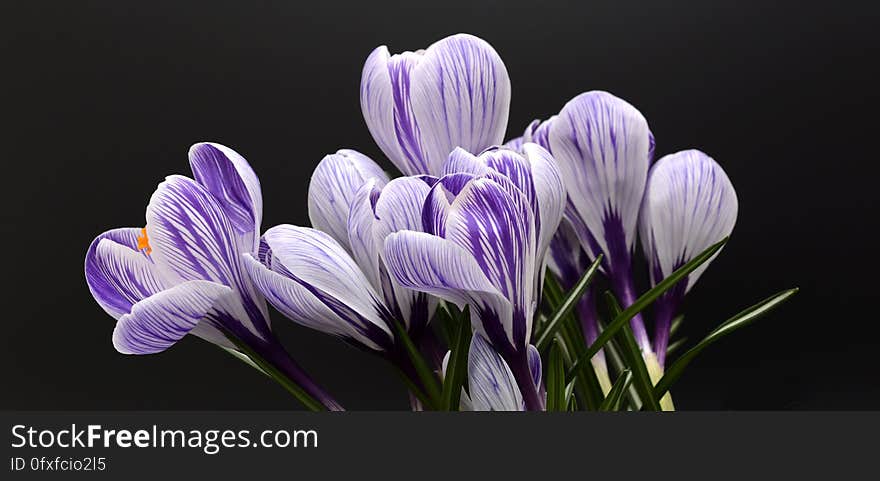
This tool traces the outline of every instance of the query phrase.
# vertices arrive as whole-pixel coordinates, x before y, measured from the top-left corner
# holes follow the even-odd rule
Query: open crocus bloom
[[[274,226],[263,235],[259,256],[245,255],[245,264],[258,288],[275,307],[294,321],[323,332],[342,337],[358,345],[393,357],[402,354],[395,349],[394,320],[399,321],[416,337],[423,331],[436,304],[427,294],[403,288],[388,276],[380,250],[385,235],[395,230],[419,228],[421,224],[421,210],[430,188],[430,182],[418,177],[405,177],[389,181],[379,167],[364,155],[349,151],[324,158],[313,175],[308,196],[313,224],[327,230],[287,225]]]
[[[377,47],[369,56],[363,68],[360,99],[364,118],[375,141],[390,160],[406,175],[429,174],[439,176],[450,152],[457,146],[476,152],[501,143],[507,126],[510,98],[510,82],[506,68],[495,50],[483,40],[468,34],[458,34],[443,39],[423,50],[390,55],[386,46]]]
[[[735,191],[726,173],[712,158],[697,150],[687,150],[663,157],[651,169],[640,217],[640,235],[643,248],[650,265],[650,280],[655,284],[686,263],[701,252],[731,234],[737,217],[738,203]],[[655,350],[661,367],[664,363],[671,319],[683,297],[693,286],[708,266],[710,259],[660,298],[655,309],[656,317]]]
[[[469,304],[475,332],[489,341],[506,362],[518,384],[526,406],[531,410],[540,409],[544,406],[531,379],[528,356],[533,316],[537,305],[545,264],[544,257],[551,237],[561,219],[564,200],[564,191],[559,172],[548,152],[534,144],[524,145],[528,154],[524,156],[508,149],[493,149],[475,157],[458,148],[451,156],[446,168],[449,173],[439,180],[431,190],[422,213],[424,232],[403,230],[386,236],[384,253],[389,272],[403,286],[435,295],[461,307]]]
[[[232,150],[216,144],[197,144],[190,149],[190,161],[195,177],[171,176],[158,186],[147,207],[146,228],[127,228],[111,230],[97,237],[87,252],[85,268],[87,281],[94,298],[118,322],[113,337],[114,346],[124,354],[147,354],[163,351],[189,332],[215,343],[231,347],[227,334],[250,340],[267,341],[271,336],[265,303],[241,268],[239,253],[255,250],[262,210],[262,202],[258,179],[244,159]]]
[[[568,216],[584,250],[594,259],[601,252],[604,256],[602,268],[609,277],[616,294],[627,307],[636,299],[631,272],[631,256],[635,240],[640,206],[644,192],[649,164],[653,154],[654,141],[645,118],[632,105],[606,92],[594,91],[579,95],[567,103],[556,118],[527,130],[526,134],[543,140],[545,129],[549,131],[546,140],[564,178],[571,205]],[[641,316],[632,319],[634,335],[644,354],[651,356],[651,346]]]
[[[216,144],[195,144],[190,151],[190,162],[195,179],[174,175],[159,185],[147,208],[145,228],[114,229],[98,236],[87,250],[85,265],[86,279],[94,298],[117,322],[113,335],[113,345],[124,354],[149,354],[163,351],[189,333],[230,349],[235,349],[234,339],[247,345],[282,371],[311,395],[331,409],[339,408],[286,354],[271,332],[266,304],[241,264],[241,252],[256,252],[262,210],[262,201],[259,182],[246,160],[229,148]]]

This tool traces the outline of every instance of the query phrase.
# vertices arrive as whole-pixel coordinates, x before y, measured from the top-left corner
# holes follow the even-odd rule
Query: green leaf
[[[640,297],[630,306],[617,315],[600,334],[595,341],[582,356],[577,359],[569,370],[567,378],[572,379],[576,373],[576,369],[580,364],[588,361],[625,325],[638,313],[642,311],[660,296],[712,257],[729,239],[725,238],[719,242],[711,246],[674,272]]]
[[[667,359],[683,345],[687,341],[688,337],[683,337],[678,339],[673,342],[667,347],[666,352]]]
[[[567,294],[546,323],[542,331],[537,337],[537,341],[535,344],[539,351],[543,351],[548,345],[563,321],[574,309],[577,304],[590,284],[595,273],[598,269],[603,256],[599,254],[596,259],[584,273],[581,278],[577,283]]]
[[[241,354],[245,356],[262,372],[274,380],[289,392],[307,408],[313,411],[326,411],[327,409],[322,403],[310,395],[291,379],[252,349],[248,345],[232,335],[227,335],[227,338],[237,347]],[[241,356],[235,356],[243,360]]]
[[[471,326],[467,316],[468,310],[466,306],[463,318],[458,324],[458,329],[453,341],[450,345],[451,351],[443,382],[440,409],[448,411],[459,411],[461,389],[467,375],[468,356],[471,339]]]
[[[620,402],[624,394],[632,379],[632,373],[630,369],[626,369],[621,372],[605,398],[599,406],[599,411],[618,411],[620,407]]]
[[[659,397],[666,393],[671,386],[676,382],[690,362],[707,347],[723,337],[739,329],[748,325],[768,313],[798,292],[799,288],[792,288],[778,293],[744,310],[722,323],[705,338],[683,354],[669,367],[654,389],[655,396]]]
[[[566,390],[565,371],[562,347],[558,342],[554,342],[551,347],[548,356],[547,366],[545,370],[547,378],[546,382],[547,396],[547,400],[546,407],[547,411],[565,411],[567,407],[566,398]]]
[[[397,334],[397,339],[402,343],[405,350],[420,381],[425,394],[430,401],[426,407],[436,407],[441,395],[437,377],[433,371],[428,365],[421,353],[408,334],[406,330],[398,320],[394,319],[393,323]]]
[[[627,323],[620,331],[622,351],[621,353],[633,375],[633,384],[638,394],[643,407],[649,410],[656,411],[660,410],[661,408],[659,403],[653,394],[653,386],[641,351],[635,339],[629,324]],[[612,314],[616,317],[620,315],[621,310],[617,301],[609,291],[605,291],[605,296]]]
[[[682,323],[684,318],[683,314],[677,316],[671,321],[669,333],[670,337],[674,336],[680,327]]]

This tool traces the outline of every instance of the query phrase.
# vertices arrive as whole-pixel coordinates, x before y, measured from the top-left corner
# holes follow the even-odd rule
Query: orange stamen
[[[137,250],[144,250],[146,254],[151,254],[152,250],[149,241],[146,230],[146,228],[141,228],[141,235],[137,237]]]

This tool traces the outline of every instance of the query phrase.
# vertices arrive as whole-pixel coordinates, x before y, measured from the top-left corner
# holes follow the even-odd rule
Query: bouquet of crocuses
[[[146,207],[146,227],[113,229],[98,236],[87,249],[85,277],[96,302],[117,320],[111,342],[123,354],[161,353],[189,333],[217,345],[281,384],[309,409],[340,411],[343,407],[292,358],[272,331],[267,303],[294,322],[338,337],[367,353],[385,358],[399,373],[415,410],[673,410],[669,389],[692,359],[712,342],[760,317],[797,291],[785,290],[727,319],[704,339],[670,361],[684,339],[670,342],[682,320],[680,304],[731,234],[737,215],[737,195],[722,167],[705,153],[693,149],[667,155],[654,162],[655,141],[644,117],[635,107],[608,92],[592,91],[573,97],[555,117],[530,123],[521,137],[504,142],[511,92],[507,69],[494,49],[478,37],[460,33],[441,40],[424,50],[391,55],[383,45],[368,55],[361,79],[361,109],[370,132],[383,153],[404,175],[391,179],[372,159],[352,149],[325,156],[313,173],[307,198],[312,227],[280,225],[261,232],[262,199],[259,179],[246,160],[227,146],[199,143],[188,152],[192,178],[173,174],[160,184]],[[651,288],[639,296],[633,279],[637,236],[644,254]]]

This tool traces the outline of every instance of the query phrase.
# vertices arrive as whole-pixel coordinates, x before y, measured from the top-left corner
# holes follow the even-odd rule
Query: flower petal
[[[433,186],[428,194],[423,208],[422,217],[422,226],[420,230],[425,232],[443,237],[445,236],[445,227],[448,216],[449,209],[453,200],[461,191],[467,183],[473,180],[474,176],[469,173],[457,173],[446,175],[440,178]]]
[[[473,257],[480,269],[500,293],[514,305],[513,318],[502,318],[501,323],[510,343],[517,349],[525,346],[530,332],[537,294],[534,289],[536,250],[533,214],[524,195],[505,177],[499,175],[496,179],[478,178],[467,184],[451,205],[446,226],[446,238],[463,248]],[[497,343],[498,339],[490,335],[489,339]]]
[[[378,243],[375,234],[377,220],[375,210],[375,206],[382,192],[376,179],[370,179],[353,195],[348,222],[348,241],[353,257],[373,287],[378,293],[382,288],[380,254],[382,244]]]
[[[450,152],[459,146],[470,152],[479,152],[493,145],[501,144],[507,127],[510,99],[510,82],[506,68],[498,54],[487,42],[471,35],[457,34],[441,40],[429,47],[411,75],[411,95],[412,111],[420,130],[431,134],[422,136],[423,157],[430,173],[436,175],[440,172]]]
[[[489,171],[485,159],[472,154],[461,147],[456,147],[449,155],[443,170],[444,175],[450,175],[458,173],[468,173],[477,176],[484,175]]]
[[[431,187],[420,177],[403,177],[391,181],[383,189],[375,205],[375,216],[374,243],[380,256],[384,256],[384,240],[390,234],[404,230],[419,230],[422,226],[422,210]],[[387,305],[396,309],[408,328],[426,326],[437,302],[431,302],[424,293],[405,288],[393,279],[388,278],[389,285],[383,288]],[[382,260],[382,276],[388,276]]]
[[[473,409],[477,411],[524,411],[523,399],[511,370],[503,359],[481,335],[475,334],[472,339],[469,354],[468,370],[469,386],[469,391]]]
[[[347,249],[349,249],[348,224],[352,200],[356,192],[370,179],[377,179],[379,187],[388,181],[388,177],[376,163],[366,156],[352,150],[341,150],[336,153],[325,156],[314,171],[309,185],[308,200],[309,215],[313,227],[329,234]]]
[[[640,226],[642,243],[645,253],[651,264],[651,281],[655,284],[713,244],[730,235],[736,222],[738,203],[736,193],[728,177],[719,164],[706,154],[697,150],[687,150],[663,157],[654,166],[651,171],[641,213]],[[687,289],[691,288],[709,265],[711,259],[688,276]]]
[[[542,363],[539,351],[537,349],[533,344],[529,344],[527,353],[528,357],[530,371],[532,375],[535,385],[540,391],[542,380]]]
[[[138,238],[143,230],[136,228],[119,228],[103,233],[92,242],[86,254],[85,267],[86,280],[93,297],[106,312],[117,319],[130,312],[134,304],[166,288],[168,284],[163,274],[148,254],[138,249]]]
[[[366,62],[362,73],[360,99],[363,115],[370,132],[379,147],[404,175],[426,174],[430,172],[423,158],[420,136],[417,124],[412,112],[410,96],[411,88],[410,80],[411,72],[421,59],[421,53],[405,52],[391,57],[386,46],[380,46],[371,53]]]
[[[534,120],[526,129],[523,136],[523,142],[531,142],[539,145],[552,153],[550,146],[549,135],[551,125],[557,117],[554,115],[544,121]]]
[[[191,147],[189,153],[190,164],[196,181],[203,185],[216,199],[235,228],[241,235],[246,236],[250,245],[250,251],[254,250],[258,241],[262,214],[262,198],[259,180],[247,161],[235,151],[223,145],[212,143],[198,143]]]
[[[538,144],[528,142],[523,144],[522,151],[528,163],[534,188],[534,193],[538,223],[538,231],[539,261],[543,258],[551,240],[558,227],[563,215],[567,198],[565,187],[561,174],[554,159],[548,151]]]
[[[113,344],[118,351],[124,354],[150,354],[163,351],[175,343],[192,330],[213,307],[220,298],[233,293],[232,288],[208,281],[188,281],[148,297],[135,304],[130,313],[119,318],[113,333]]]
[[[330,307],[341,317],[352,323],[363,326],[370,323],[390,334],[391,330],[384,319],[388,314],[380,296],[356,263],[340,244],[328,234],[315,229],[286,225],[281,225],[269,229],[264,235],[264,239],[271,249],[273,257],[272,269],[304,286],[322,302]]]
[[[291,320],[305,326],[328,334],[350,338],[374,350],[382,350],[382,346],[376,342],[377,338],[386,339],[385,346],[390,340],[390,336],[381,328],[370,322],[363,322],[363,318],[337,306],[338,302],[334,299],[320,297],[306,286],[263,265],[249,254],[244,254],[244,264],[257,287],[274,307]]]
[[[653,138],[645,119],[632,105],[606,92],[594,91],[579,95],[567,103],[550,127],[549,138],[551,149],[577,213],[598,243],[601,250],[608,257],[612,251],[623,250],[630,253],[634,241],[639,209],[644,191],[653,143]]]
[[[147,225],[146,230],[156,263],[167,267],[183,280],[207,280],[231,287],[240,293],[240,299],[223,298],[218,306],[256,334],[263,336],[268,333],[268,313],[264,300],[254,288],[241,264],[240,255],[245,252],[251,252],[251,245],[243,246],[232,225],[217,201],[201,184],[183,176],[170,176],[161,184],[153,195],[147,208]]]
[[[480,332],[486,331],[483,321],[494,319],[510,319],[512,315],[510,303],[486,277],[473,257],[466,251],[451,241],[426,233],[405,230],[388,235],[385,240],[384,257],[389,273],[394,280],[404,287],[432,294],[455,304],[462,308],[467,304],[471,305],[471,311],[474,328]]]

